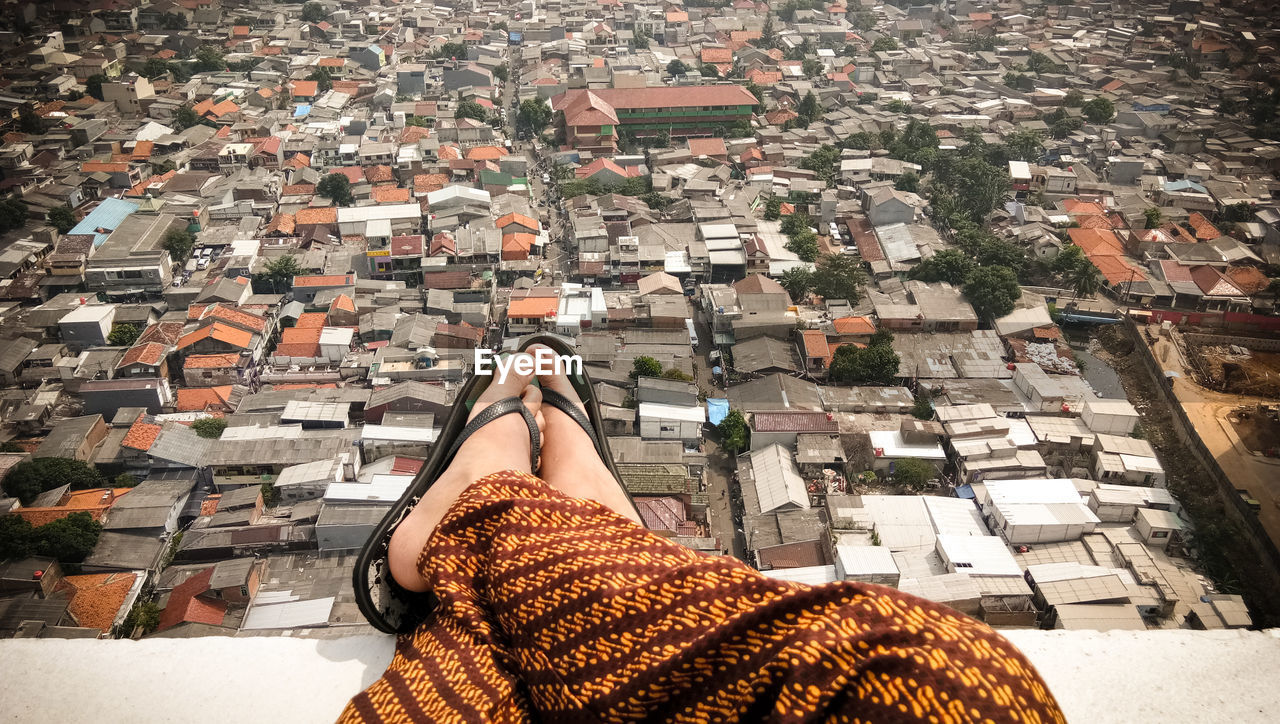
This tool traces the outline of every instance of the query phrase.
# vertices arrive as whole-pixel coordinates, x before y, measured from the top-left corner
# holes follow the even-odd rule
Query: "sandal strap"
[[[528,427],[531,447],[531,470],[536,469],[540,451],[541,438],[534,415],[528,409],[519,397],[509,397],[492,403],[470,420],[459,433],[446,458],[450,462],[464,442],[474,433],[492,421],[512,413],[519,413]]]
[[[598,454],[602,454],[600,443],[590,419],[578,404],[564,395],[553,390],[543,388],[542,393],[543,402],[556,408],[570,417],[586,432]]]

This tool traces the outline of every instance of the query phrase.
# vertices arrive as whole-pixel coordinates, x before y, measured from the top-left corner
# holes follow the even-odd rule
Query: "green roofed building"
[[[563,112],[566,146],[599,154],[612,154],[618,149],[618,132],[625,131],[636,136],[656,135],[665,132],[671,137],[710,136],[723,134],[736,125],[749,121],[757,100],[744,86],[726,85],[661,87],[585,90],[571,90],[552,99],[552,109]]]

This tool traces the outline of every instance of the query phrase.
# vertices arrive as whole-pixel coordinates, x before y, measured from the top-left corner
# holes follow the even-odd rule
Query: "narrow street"
[[[704,437],[703,448],[707,457],[705,476],[708,494],[708,508],[707,515],[712,534],[719,539],[721,546],[739,560],[746,560],[744,540],[733,517],[732,501],[737,497],[733,479],[735,471],[734,461],[720,446],[713,432],[710,437]],[[701,314],[695,311],[693,317],[699,341],[697,349],[698,357],[695,366],[695,379],[699,392],[710,398],[724,396],[724,391],[716,386],[711,370],[713,366],[709,358],[710,351],[715,349],[711,330]]]

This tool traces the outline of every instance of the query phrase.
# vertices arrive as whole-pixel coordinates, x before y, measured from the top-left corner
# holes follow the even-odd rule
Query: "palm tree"
[[[1073,286],[1073,299],[1079,296],[1091,297],[1098,292],[1102,283],[1102,279],[1099,269],[1091,262],[1086,260],[1076,266],[1072,273],[1071,279]]]

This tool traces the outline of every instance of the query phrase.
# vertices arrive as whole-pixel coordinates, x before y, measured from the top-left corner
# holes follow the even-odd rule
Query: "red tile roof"
[[[867,317],[857,316],[852,316],[835,319],[833,323],[836,333],[844,335],[872,335],[876,330],[875,326]]]
[[[392,186],[381,186],[372,189],[372,199],[377,203],[406,203],[410,201],[411,191],[405,188],[399,188]]]
[[[827,412],[788,411],[786,412],[757,412],[752,415],[752,429],[759,432],[805,432],[834,433],[839,432],[839,423]]]
[[[802,337],[804,349],[804,354],[806,358],[821,358],[825,359],[830,353],[826,337],[822,331],[818,330],[803,330]]]
[[[514,223],[530,229],[539,229],[539,223],[531,217],[513,212],[498,218],[495,222],[495,226],[500,229],[504,229]]]
[[[198,598],[202,594],[207,592],[215,568],[211,567],[175,587],[170,594],[167,606],[162,612],[157,630],[162,631],[181,623],[204,623],[214,625],[222,625],[228,605],[225,601]]]
[[[195,369],[233,368],[238,366],[240,355],[236,353],[228,353],[224,354],[198,355],[188,356],[183,363],[184,368]]]
[[[136,345],[128,350],[117,365],[116,369],[122,369],[134,364],[143,364],[149,366],[159,366],[164,359],[168,349],[167,345],[154,342],[149,342]]]
[[[221,322],[217,322],[184,335],[177,343],[178,349],[184,349],[204,339],[211,338],[241,349],[247,349],[252,341],[252,333]]]
[[[312,208],[299,209],[295,214],[295,225],[332,225],[337,223],[337,211],[335,207],[316,207]]]
[[[155,441],[161,430],[161,425],[145,422],[140,417],[130,428],[128,432],[121,442],[121,446],[142,451],[147,451]]]
[[[309,80],[297,80],[290,83],[290,90],[293,96],[315,97],[318,92],[318,82]]]
[[[337,287],[355,285],[354,275],[347,274],[343,275],[317,275],[295,276],[293,283],[293,287]]]
[[[300,328],[304,329],[313,328],[318,328],[326,326],[326,321],[327,315],[323,312],[305,312],[300,315],[293,328]]]
[[[179,388],[176,393],[176,412],[202,412],[212,409],[231,410],[229,399],[233,388],[229,385],[206,388]]]
[[[58,588],[72,594],[68,610],[79,626],[109,632],[137,579],[134,573],[107,573],[99,574],[65,576]]]

